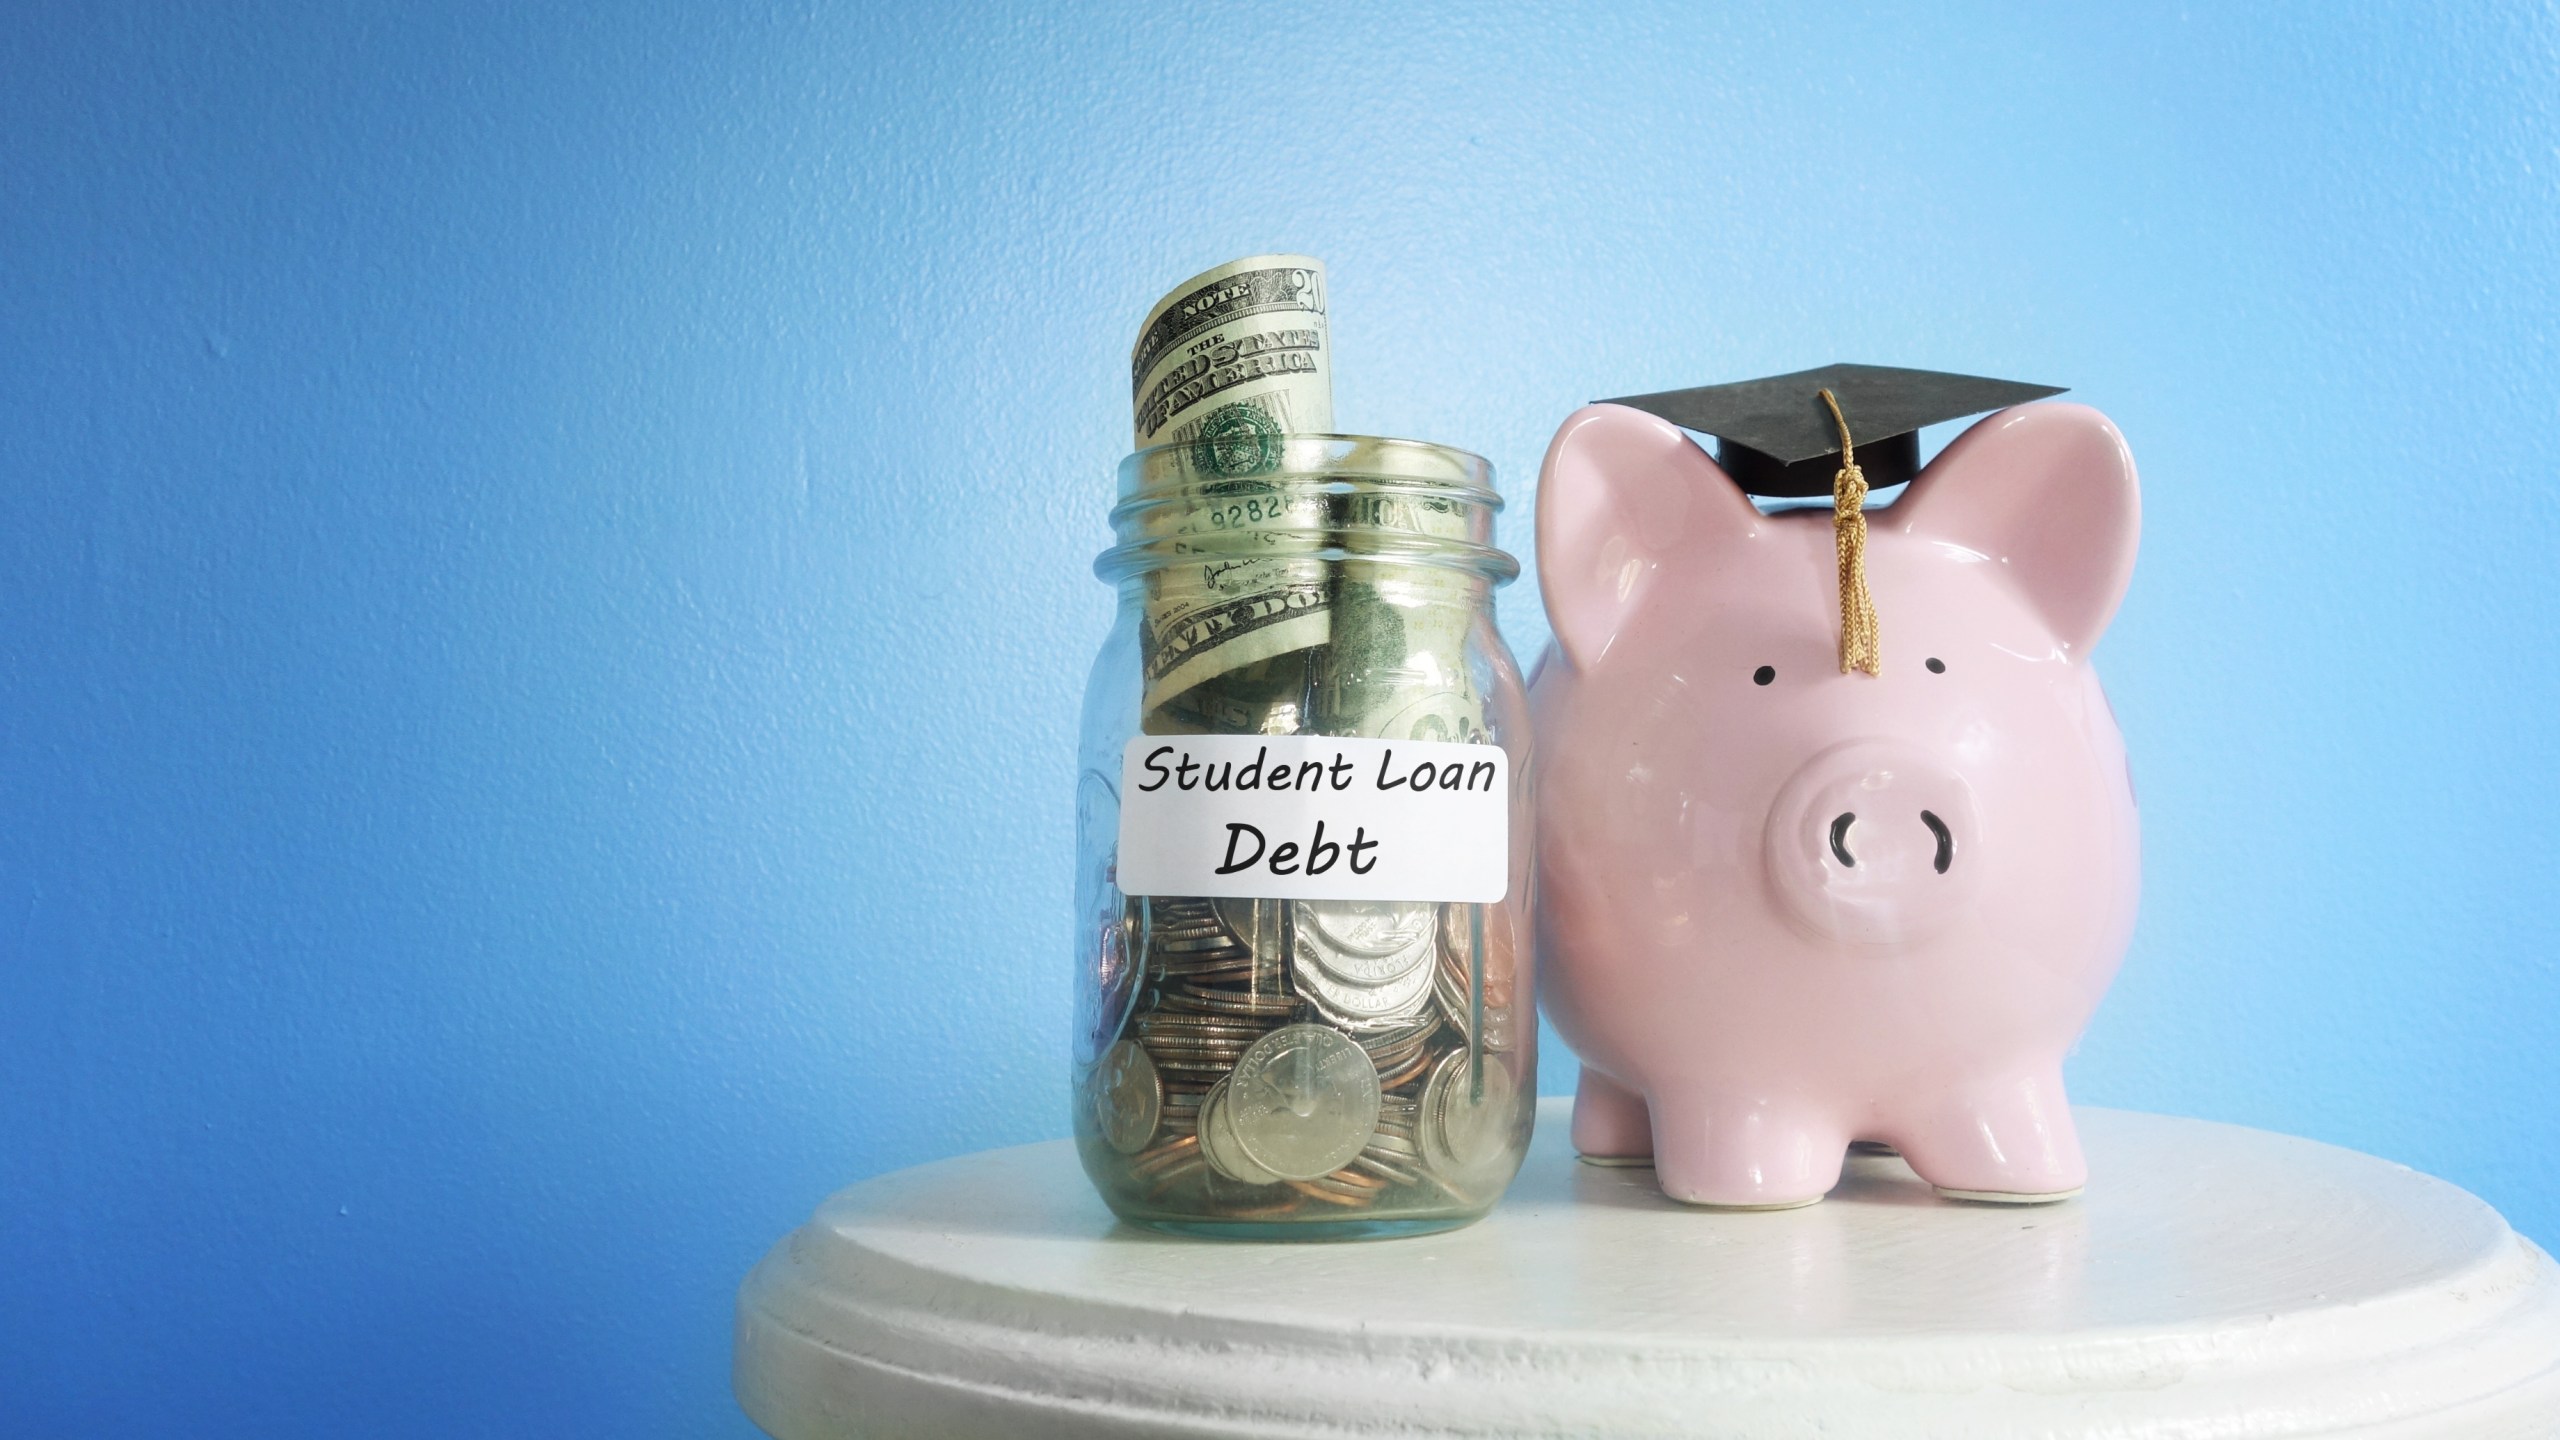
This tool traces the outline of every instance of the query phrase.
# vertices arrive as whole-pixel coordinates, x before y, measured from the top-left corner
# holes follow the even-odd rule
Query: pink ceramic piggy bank
[[[1940,1192],[1963,1199],[2045,1201],[2077,1193],[2085,1174],[2060,1067],[2108,984],[2129,938],[2138,896],[2138,818],[2121,737],[2087,657],[2125,591],[2138,539],[2134,464],[2111,422],[2077,404],[2034,405],[1996,413],[1956,440],[1891,507],[1871,511],[1865,561],[1881,631],[1882,674],[1842,674],[1832,512],[1761,513],[1682,430],[1639,411],[1601,403],[1571,416],[1547,453],[1536,519],[1540,580],[1556,640],[1533,686],[1540,778],[1538,912],[1546,1009],[1583,1061],[1572,1139],[1590,1159],[1652,1157],[1669,1196],[1706,1205],[1778,1208],[1813,1202],[1836,1184],[1851,1141],[1888,1142]]]

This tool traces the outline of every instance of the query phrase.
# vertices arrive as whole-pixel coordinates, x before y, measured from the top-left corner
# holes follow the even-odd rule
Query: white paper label
[[[1117,886],[1128,895],[1420,901],[1499,902],[1508,891],[1509,792],[1506,752],[1499,746],[1348,738],[1233,736],[1139,736],[1123,752]]]

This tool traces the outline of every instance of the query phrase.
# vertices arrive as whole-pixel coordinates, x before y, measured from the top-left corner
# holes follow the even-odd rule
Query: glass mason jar
[[[1449,1229],[1484,1215],[1515,1173],[1529,1140],[1535,1096],[1530,735],[1523,681],[1492,620],[1491,592],[1519,568],[1489,541],[1498,499],[1481,457],[1419,442],[1354,436],[1252,435],[1146,449],[1122,462],[1114,545],[1094,566],[1120,593],[1117,622],[1092,668],[1083,711],[1079,785],[1073,1124],[1084,1169],[1122,1219],[1164,1230],[1261,1238],[1351,1238]]]

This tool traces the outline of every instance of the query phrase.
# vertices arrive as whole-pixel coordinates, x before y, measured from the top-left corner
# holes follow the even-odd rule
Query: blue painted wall
[[[12,1435],[746,1435],[725,1394],[731,1287],[831,1187],[914,1160],[1061,1133],[1073,718],[1110,598],[1088,574],[1127,422],[1117,375],[1138,314],[1173,279],[1250,249],[1304,248],[1332,264],[1341,423],[1481,449],[1507,478],[1515,550],[1546,434],[1581,399],[1855,358],[2050,378],[2117,418],[2144,466],[2148,527],[2137,585],[2101,655],[2144,787],[2150,890],[2135,953],[2072,1071],[2080,1099],[2230,1118],[2368,1148],[2453,1177],[2560,1242],[2560,987],[2554,715],[2560,29],[2546,7],[1942,7],[1932,17],[1831,6],[1664,7],[1582,18],[1505,9],[638,5],[568,21],[522,5],[20,5],[0,33],[0,1428]],[[1527,584],[1501,612],[1524,655],[1544,634]]]

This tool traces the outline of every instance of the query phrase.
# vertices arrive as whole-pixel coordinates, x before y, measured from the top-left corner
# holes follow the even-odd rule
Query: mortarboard
[[[1870,489],[1908,483],[1919,470],[1919,428],[2062,393],[2062,388],[1932,371],[1856,364],[1836,364],[1781,376],[1608,400],[1718,438],[1718,464],[1750,495],[1768,497],[1831,497],[1840,457],[1839,428],[1818,393],[1828,388],[1839,403]]]

